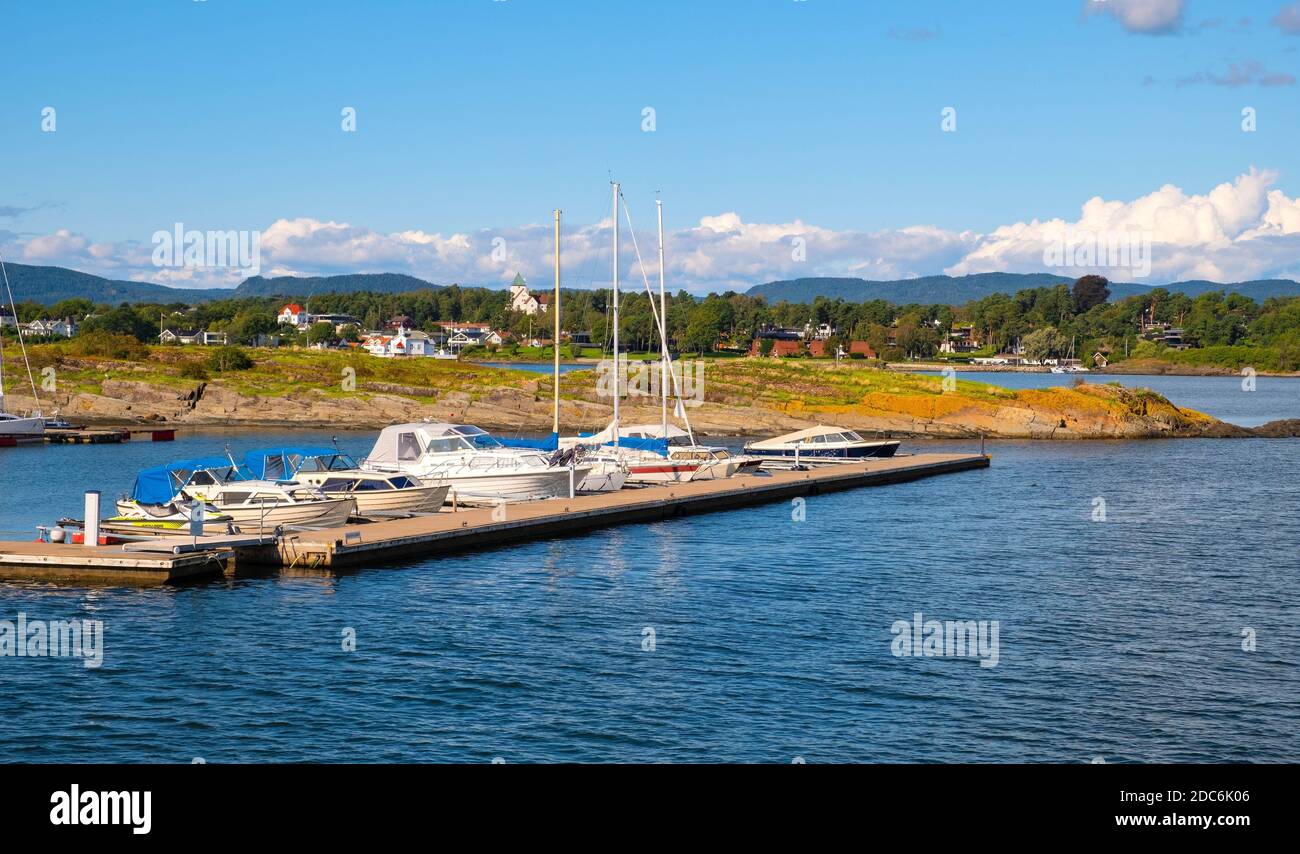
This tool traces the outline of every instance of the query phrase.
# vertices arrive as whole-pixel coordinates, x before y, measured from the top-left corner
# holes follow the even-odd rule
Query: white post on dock
[[[97,490],[90,490],[85,493],[84,516],[84,544],[93,547],[98,545],[100,520],[100,503],[101,493]]]
[[[189,531],[193,539],[193,543],[196,547],[197,542],[197,538],[203,534],[205,519],[205,515],[204,504],[198,500],[193,500],[190,506]]]
[[[575,498],[575,460],[571,459],[569,463],[569,498]]]

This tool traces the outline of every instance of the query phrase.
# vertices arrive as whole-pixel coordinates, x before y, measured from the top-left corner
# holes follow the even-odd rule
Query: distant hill
[[[879,299],[896,304],[961,304],[997,293],[1012,295],[1019,290],[1073,283],[1073,278],[1050,274],[987,273],[956,277],[941,275],[889,281],[876,281],[857,278],[806,278],[773,282],[752,287],[745,292],[751,296],[762,296],[769,302],[810,303],[818,296],[855,302]],[[1157,285],[1111,282],[1112,299],[1145,294],[1157,287],[1194,296],[1209,291],[1224,290],[1241,293],[1259,302],[1270,297],[1300,295],[1300,282],[1279,279],[1224,284],[1200,280]]]
[[[442,287],[415,277],[401,274],[355,274],[321,277],[251,277],[235,288],[185,289],[150,283],[114,280],[61,267],[5,263],[16,301],[34,301],[48,306],[68,298],[87,298],[99,303],[115,304],[120,302],[193,303],[237,297],[283,296],[304,298],[324,293],[365,291],[395,293]]]
[[[138,302],[193,303],[236,297],[281,297],[306,298],[316,294],[361,292],[398,293],[445,287],[405,274],[352,274],[318,277],[251,277],[235,288],[185,289],[150,283],[115,280],[60,267],[5,263],[16,299],[51,305],[65,299],[79,297],[102,303]],[[858,302],[879,298],[895,304],[960,304],[996,293],[1013,294],[1020,290],[1073,282],[1072,278],[1050,274],[986,273],[960,277],[942,275],[890,281],[875,281],[858,278],[808,278],[773,282],[749,288],[746,294],[765,297],[770,304],[782,301],[806,303],[820,296]],[[1157,286],[1192,296],[1208,291],[1223,290],[1238,292],[1260,302],[1270,297],[1300,295],[1300,283],[1291,280],[1275,279],[1226,284],[1197,280]],[[1147,293],[1156,285],[1111,282],[1112,299]]]
[[[412,276],[401,274],[382,273],[378,274],[351,274],[320,277],[299,277],[289,276],[272,278],[254,277],[245,280],[234,291],[232,295],[238,297],[276,296],[303,297],[325,293],[348,293],[357,292],[400,293],[426,289],[436,289],[443,287]]]
[[[98,276],[60,267],[4,263],[17,302],[29,301],[50,305],[69,298],[87,298],[99,303],[142,302],[170,303],[175,302],[193,303],[232,295],[231,289],[184,289],[149,283],[111,280]]]

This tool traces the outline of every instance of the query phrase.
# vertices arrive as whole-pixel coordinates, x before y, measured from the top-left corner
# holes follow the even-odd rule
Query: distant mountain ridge
[[[397,293],[446,287],[410,275],[389,273],[351,274],[317,277],[251,277],[234,288],[185,289],[152,283],[115,280],[61,267],[5,263],[16,299],[51,305],[67,298],[87,298],[99,303],[144,302],[193,304],[217,299],[276,296],[303,299],[317,294],[358,292]],[[996,293],[1012,295],[1020,290],[1073,282],[1072,278],[1051,274],[986,273],[960,277],[942,275],[880,282],[858,278],[805,278],[755,285],[744,292],[751,296],[763,296],[770,304],[782,301],[807,303],[819,296],[855,302],[880,299],[897,304],[960,304]],[[1148,293],[1156,286],[1193,296],[1207,291],[1224,290],[1240,293],[1260,302],[1272,296],[1300,296],[1300,283],[1282,278],[1227,284],[1196,280],[1160,285],[1111,282],[1112,299]]]
[[[1073,283],[1074,278],[1050,274],[983,273],[959,277],[943,275],[897,280],[880,281],[857,278],[805,278],[772,282],[751,287],[745,293],[751,296],[762,296],[769,302],[811,303],[817,296],[856,302],[880,299],[899,305],[912,303],[958,305],[999,293],[1013,295],[1019,290]],[[1233,283],[1218,283],[1202,280],[1193,280],[1157,285],[1111,282],[1111,300],[1150,293],[1156,287],[1193,296],[1206,292],[1222,290],[1239,293],[1260,302],[1270,297],[1300,295],[1300,282],[1283,279],[1272,279]]]
[[[258,276],[247,279],[234,289],[233,296],[241,297],[279,296],[302,297],[323,293],[356,292],[398,293],[427,289],[438,289],[443,287],[409,275],[388,273],[372,274],[348,274],[320,277],[302,277],[288,276],[269,278]]]
[[[5,263],[16,301],[30,300],[46,305],[73,298],[91,299],[97,303],[146,302],[191,304],[219,299],[276,296],[303,298],[325,293],[347,293],[361,291],[396,293],[443,287],[409,275],[388,273],[372,274],[350,274],[321,277],[251,277],[234,288],[185,289],[152,283],[115,280],[60,267]]]

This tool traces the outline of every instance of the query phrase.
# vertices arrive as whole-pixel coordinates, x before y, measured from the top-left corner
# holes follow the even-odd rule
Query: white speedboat
[[[306,446],[263,449],[247,452],[243,459],[243,466],[253,478],[298,482],[317,488],[327,496],[335,498],[350,498],[355,501],[357,516],[411,514],[437,512],[447,497],[451,485],[445,483],[425,482],[406,474],[363,471],[350,456],[335,448]]]
[[[894,456],[900,444],[898,440],[866,440],[853,430],[821,425],[769,439],[747,444],[744,449],[745,455],[762,458],[764,467],[788,467],[795,464],[822,465],[861,461],[865,459]]]
[[[210,505],[244,531],[271,529],[283,526],[306,527],[327,527],[343,525],[356,509],[353,498],[329,497],[315,487],[293,482],[279,482],[249,478],[224,456],[180,461],[141,471],[137,478],[132,495],[117,502],[118,512],[125,516],[145,517],[153,509],[181,500],[200,501]]]
[[[554,463],[552,456],[536,450],[507,448],[485,431],[472,425],[429,422],[415,422],[384,427],[370,454],[360,463],[363,471],[400,473],[448,484],[454,501],[461,502],[525,501],[569,495],[591,473],[592,466],[582,461],[567,465]]]

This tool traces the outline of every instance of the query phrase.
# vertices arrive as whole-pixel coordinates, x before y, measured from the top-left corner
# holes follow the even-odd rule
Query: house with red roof
[[[295,303],[291,303],[284,306],[277,316],[278,323],[284,325],[291,325],[297,328],[306,328],[308,325],[308,315],[305,309],[301,306]]]

